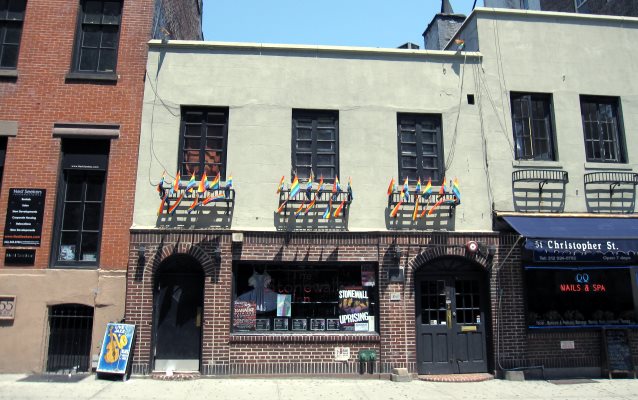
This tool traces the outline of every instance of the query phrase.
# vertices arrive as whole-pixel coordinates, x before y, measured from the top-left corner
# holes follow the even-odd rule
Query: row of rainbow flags
[[[190,213],[200,206],[216,201],[224,201],[230,199],[230,191],[233,185],[233,179],[231,173],[222,188],[221,177],[219,171],[213,180],[209,181],[205,171],[199,182],[197,181],[194,172],[191,176],[190,180],[185,184],[181,182],[179,170],[169,188],[164,188],[166,174],[165,170],[157,186],[157,190],[160,195],[161,201],[157,215],[161,215],[166,208],[168,214],[173,214],[183,199],[186,193],[196,193],[192,203],[187,210]],[[174,195],[181,190],[183,190],[171,206],[169,200],[169,195]],[[222,190],[224,192],[216,193],[211,192]]]
[[[329,197],[329,202],[322,216],[323,219],[338,218],[342,213],[347,200],[352,200],[353,196],[351,177],[348,182],[344,191],[340,185],[338,176],[336,176]],[[294,214],[295,218],[303,213],[305,215],[314,207],[317,201],[325,190],[324,178],[322,176],[317,183],[317,187],[313,192],[314,177],[311,175],[305,185],[304,191],[306,195],[301,205],[295,210]],[[280,205],[277,210],[277,213],[281,213],[284,209],[289,200],[294,199],[295,196],[303,190],[297,176],[295,175],[286,199]],[[343,192],[348,193],[348,197],[344,198],[334,211],[332,211],[333,205],[333,201],[338,201],[338,194]],[[277,194],[281,193],[284,189],[285,176],[282,176],[277,188]]]
[[[451,184],[451,192],[456,200],[446,200],[444,196],[450,192],[447,186],[445,176],[437,194],[437,199],[432,207],[428,209],[426,202],[424,209],[419,213],[420,200],[426,200],[433,194],[431,177],[424,188],[422,188],[421,179],[419,178],[416,185],[414,193],[415,198],[414,203],[415,204],[412,217],[413,221],[418,218],[422,218],[427,215],[432,215],[435,209],[448,202],[452,204],[458,204],[461,199],[459,183],[456,177]],[[403,185],[400,191],[399,201],[390,212],[390,217],[396,218],[401,207],[406,203],[410,203],[410,196],[408,178],[406,177]],[[398,191],[396,180],[392,178],[388,187],[387,194],[389,196]]]

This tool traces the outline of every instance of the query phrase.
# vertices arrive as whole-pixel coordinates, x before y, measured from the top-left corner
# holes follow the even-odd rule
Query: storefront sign
[[[242,301],[235,301],[233,309],[233,326],[234,330],[243,331],[254,331],[256,328],[256,305],[254,302]]]
[[[19,246],[40,247],[41,235],[46,189],[22,189],[10,188],[3,242],[3,246]]]
[[[339,317],[341,330],[348,331],[363,330],[362,323],[365,323],[367,329],[369,303],[367,290],[362,288],[343,289],[339,291]]]
[[[16,300],[16,296],[10,295],[0,295],[0,320],[15,320]]]
[[[541,262],[628,262],[638,261],[638,240],[628,239],[616,239],[612,240],[592,239],[527,239],[525,243],[525,248],[533,252],[534,261]]]
[[[98,363],[96,371],[103,373],[126,374],[130,351],[134,339],[135,325],[114,323],[108,323],[106,329]]]
[[[590,275],[586,272],[579,272],[574,274],[574,281],[569,283],[559,283],[559,292],[572,292],[595,293],[605,293],[607,289],[604,283],[598,283],[591,281]]]
[[[334,350],[334,360],[337,361],[348,361],[350,358],[350,348],[348,347],[335,347]]]
[[[25,266],[34,265],[35,261],[35,249],[7,249],[5,253],[5,265],[16,265]]]
[[[571,350],[575,349],[575,342],[572,340],[569,340],[565,341],[560,341],[560,348],[563,350]]]

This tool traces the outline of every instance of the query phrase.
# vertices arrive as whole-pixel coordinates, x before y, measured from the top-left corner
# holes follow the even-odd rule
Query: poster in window
[[[374,266],[371,264],[365,264],[361,266],[361,278],[362,286],[365,287],[374,287],[376,283],[375,278],[375,273]]]
[[[261,319],[256,319],[256,326],[255,330],[260,331],[269,331],[270,329],[270,319],[268,318],[259,318]]]
[[[322,331],[326,330],[326,320],[324,319],[311,319],[311,327],[310,329],[314,331]]]
[[[287,331],[288,329],[288,319],[286,318],[274,318],[274,330],[277,331]]]
[[[130,351],[134,336],[135,329],[135,325],[130,324],[108,323],[106,329],[96,372],[119,374],[125,374],[127,370],[127,366],[129,359]]]
[[[233,323],[233,327],[235,331],[254,331],[256,328],[256,305],[254,302],[240,301],[234,301]]]
[[[291,317],[291,295],[281,294],[277,294],[277,317]]]
[[[336,331],[340,330],[339,318],[328,318],[326,321],[328,331]]]
[[[61,245],[60,248],[59,260],[62,261],[74,261],[75,259],[75,245]]]
[[[369,305],[368,294],[366,289],[360,287],[358,288],[347,288],[339,290],[339,320],[342,331],[354,331],[358,329],[363,329],[362,325],[356,326],[355,324],[365,323],[367,328],[368,319]]]
[[[293,319],[292,322],[292,330],[295,331],[306,331],[308,328],[307,320],[306,318],[302,318],[300,319]]]

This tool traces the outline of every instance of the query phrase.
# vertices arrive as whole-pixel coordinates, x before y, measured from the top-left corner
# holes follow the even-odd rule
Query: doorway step
[[[151,379],[167,381],[185,381],[199,379],[201,376],[200,372],[183,372],[175,371],[171,373],[167,374],[168,373],[161,371],[162,372],[154,372],[150,374]]]
[[[434,375],[418,375],[419,380],[427,381],[432,382],[448,382],[459,383],[480,382],[494,379],[493,375],[486,373],[475,373],[473,374],[456,374]]]

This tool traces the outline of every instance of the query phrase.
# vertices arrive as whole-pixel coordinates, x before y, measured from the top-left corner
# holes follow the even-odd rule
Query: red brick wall
[[[0,235],[4,231],[5,213],[9,188],[23,187],[47,189],[41,246],[36,251],[36,268],[48,268],[52,234],[57,183],[59,178],[60,139],[51,137],[54,122],[116,123],[120,125],[120,138],[111,141],[103,224],[100,265],[104,269],[125,269],[127,261],[129,230],[132,219],[132,204],[134,191],[141,108],[147,49],[146,43],[150,35],[153,7],[153,0],[124,1],[117,65],[118,82],[114,84],[77,81],[65,83],[65,74],[70,70],[79,0],[51,0],[47,1],[28,1],[25,16],[18,63],[18,79],[0,79],[0,120],[19,121],[18,137],[9,138],[0,202]]]

